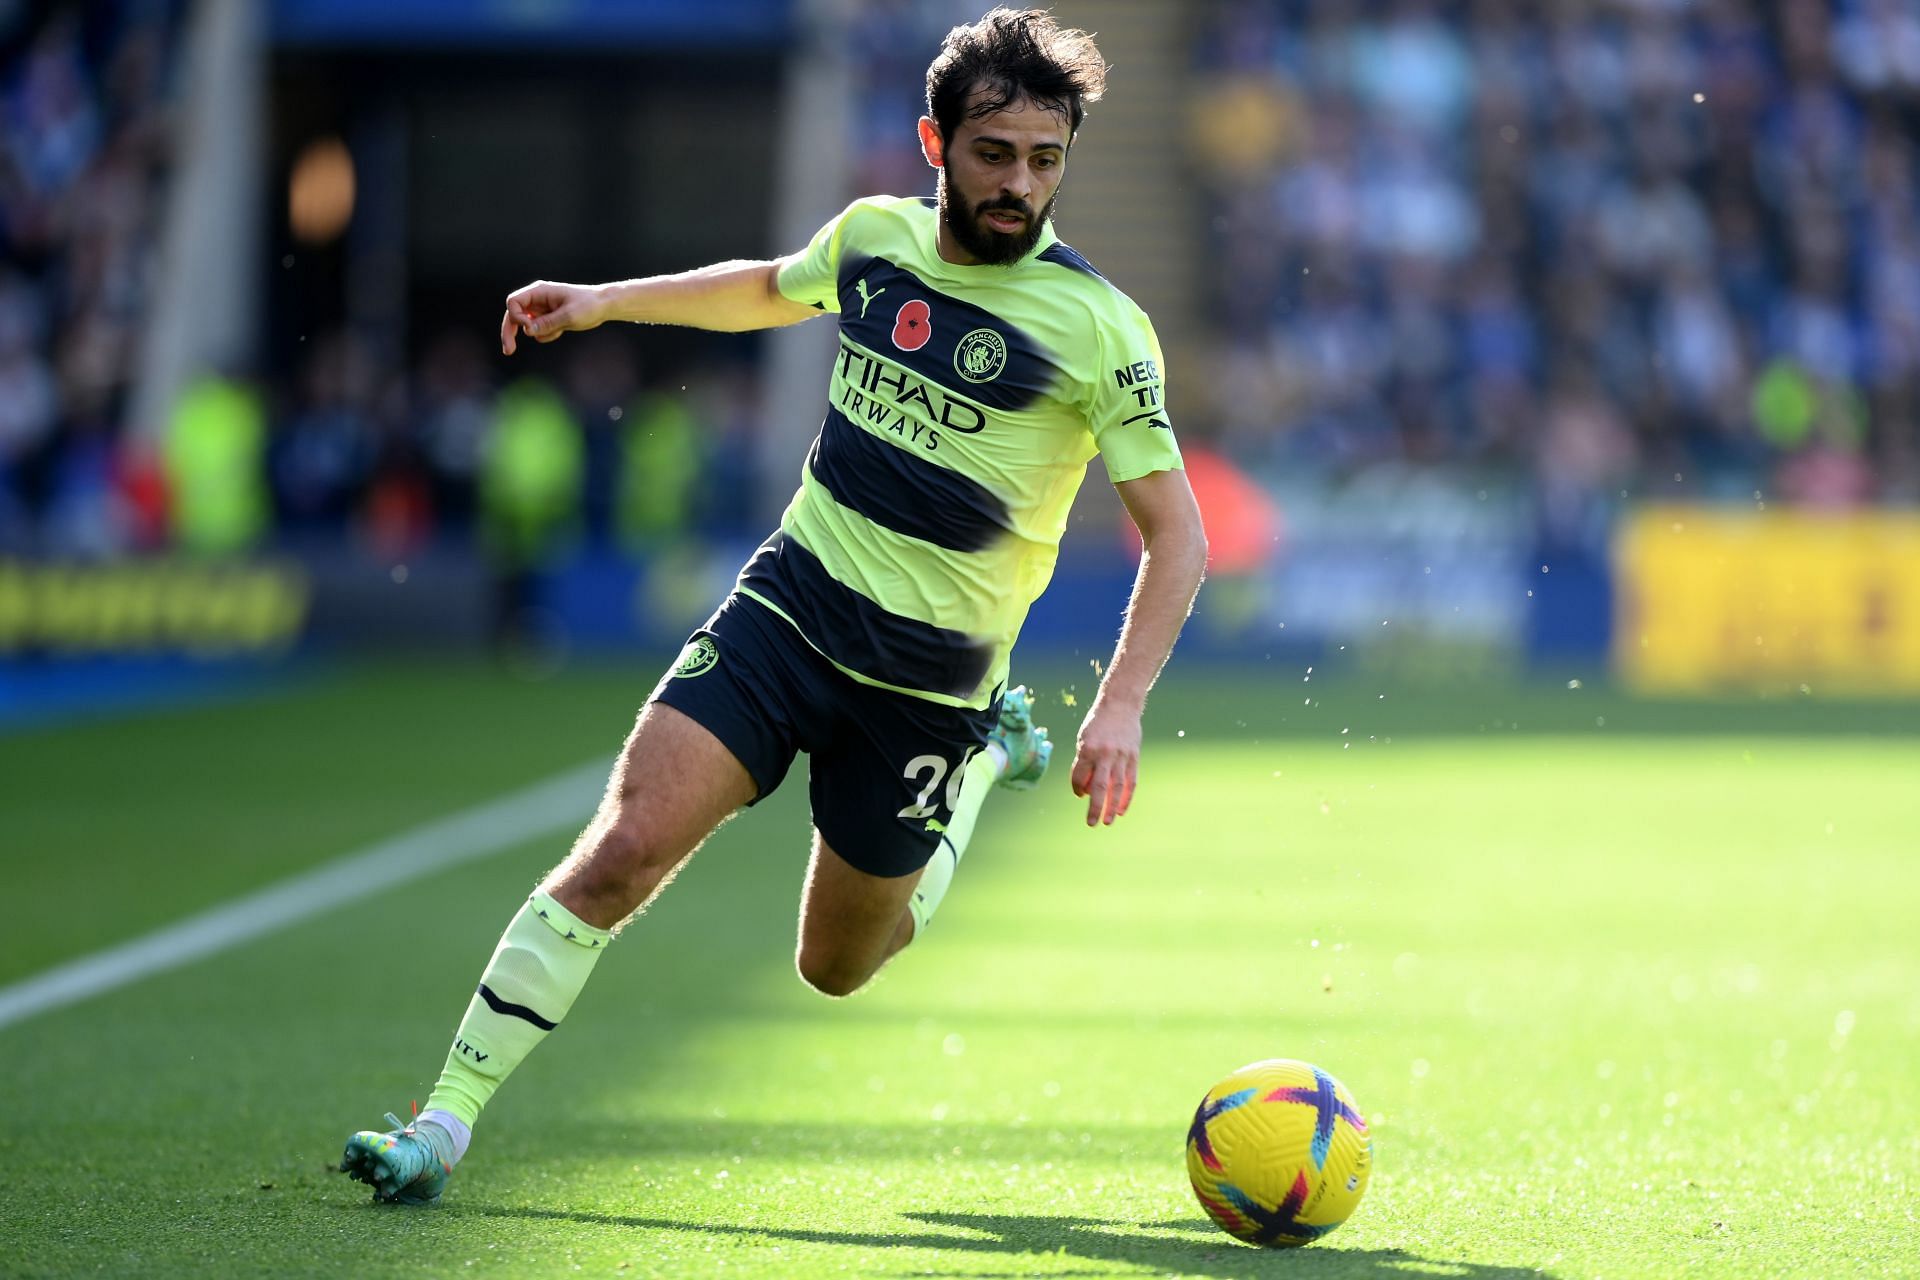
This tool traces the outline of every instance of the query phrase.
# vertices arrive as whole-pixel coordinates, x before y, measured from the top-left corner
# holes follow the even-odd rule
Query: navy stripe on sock
[[[917,452],[894,445],[850,421],[839,409],[830,407],[807,464],[814,476],[841,504],[881,526],[949,550],[972,552],[986,547],[1003,534],[1010,522],[1006,504],[972,478],[917,456]]]
[[[504,1000],[494,993],[484,982],[478,986],[478,994],[482,997],[493,1012],[500,1015],[518,1017],[545,1031],[552,1031],[557,1027],[557,1023],[544,1018],[529,1007]]]

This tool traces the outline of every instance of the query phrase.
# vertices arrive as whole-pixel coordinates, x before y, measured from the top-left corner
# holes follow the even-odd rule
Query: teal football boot
[[[360,1131],[348,1138],[339,1169],[373,1188],[375,1201],[413,1205],[437,1203],[450,1178],[451,1166],[427,1136],[389,1112],[385,1118],[394,1128],[388,1132]]]
[[[997,745],[1004,751],[1007,763],[998,780],[998,785],[1015,790],[1030,790],[1040,781],[1048,766],[1053,750],[1047,729],[1033,724],[1031,695],[1023,684],[1008,690],[1004,696],[999,721],[989,733],[989,742]]]

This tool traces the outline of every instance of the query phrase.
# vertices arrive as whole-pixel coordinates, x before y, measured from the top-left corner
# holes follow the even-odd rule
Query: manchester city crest
[[[719,658],[717,646],[712,638],[707,636],[697,636],[686,645],[672,669],[671,675],[676,678],[692,678],[703,674],[717,665]]]
[[[956,372],[970,383],[986,383],[996,378],[1004,369],[1007,356],[1006,344],[1001,334],[990,328],[978,328],[966,334],[956,346],[954,361]]]

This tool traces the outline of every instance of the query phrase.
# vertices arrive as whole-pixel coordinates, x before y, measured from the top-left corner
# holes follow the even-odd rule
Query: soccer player
[[[1006,689],[1010,652],[1028,608],[1046,586],[1084,466],[1097,452],[1143,537],[1145,552],[1113,657],[1079,732],[1070,782],[1094,826],[1126,814],[1136,786],[1143,703],[1189,611],[1203,573],[1206,543],[1162,399],[1162,354],[1145,314],[1054,235],[1049,219],[1085,107],[1102,93],[1106,66],[1089,38],[1037,11],[996,10],[948,35],[930,68],[919,142],[938,179],[935,200],[877,197],[855,201],[793,256],[592,287],[536,282],[509,295],[501,328],[503,352],[616,320],[738,331],[796,324],[825,311],[839,316],[826,417],[778,530],[749,558],[730,597],[692,638],[641,711],[591,823],[512,920],[481,977],[427,1107],[412,1123],[350,1137],[341,1166],[386,1201],[433,1202],[467,1148],[478,1113],[504,1079],[567,1013],[606,946],[718,824],[777,788],[798,751],[809,753],[814,840],[800,912],[797,966],[805,981],[828,996],[849,995],[927,928],[951,881],[990,788],[1033,786],[1052,753],[1023,688]]]

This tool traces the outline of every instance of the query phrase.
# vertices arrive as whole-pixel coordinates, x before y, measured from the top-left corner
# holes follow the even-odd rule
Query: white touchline
[[[0,1028],[196,961],[335,908],[412,881],[446,867],[495,854],[568,825],[585,826],[604,782],[609,765],[603,761],[569,770],[523,790],[430,823],[126,942],[60,965],[0,989]]]

